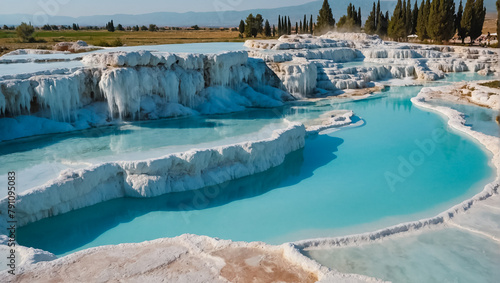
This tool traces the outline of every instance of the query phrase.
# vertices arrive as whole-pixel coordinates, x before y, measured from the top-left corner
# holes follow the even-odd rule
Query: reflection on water
[[[258,240],[275,243],[332,235],[338,229],[344,229],[387,219],[389,225],[415,220],[415,212],[430,216],[476,193],[493,175],[493,171],[488,165],[488,157],[473,141],[447,131],[446,122],[438,115],[411,107],[410,98],[418,93],[421,87],[393,87],[371,99],[353,102],[331,103],[327,100],[304,104],[297,103],[279,109],[240,113],[227,117],[216,118],[218,124],[250,125],[256,121],[253,116],[268,121],[285,117],[292,119],[318,117],[322,113],[335,109],[351,109],[366,122],[362,127],[346,129],[327,135],[320,135],[308,138],[304,149],[289,155],[283,165],[262,173],[198,191],[167,195],[152,199],[125,199],[115,200],[31,224],[19,230],[19,242],[24,245],[38,247],[59,254],[90,247],[127,242],[136,242],[191,233],[235,240],[253,241]],[[412,165],[410,174],[399,172],[402,163],[420,149],[417,142],[429,139],[437,128],[445,133],[442,142],[434,144],[432,153],[425,155],[421,163]],[[398,174],[401,180],[390,186],[386,177],[387,172]],[[54,243],[52,230],[69,236]]]

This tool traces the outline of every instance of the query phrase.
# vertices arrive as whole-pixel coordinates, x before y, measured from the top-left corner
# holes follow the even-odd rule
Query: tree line
[[[249,14],[245,21],[241,20],[239,27],[240,36],[244,35],[247,37],[255,37],[259,34],[265,34],[265,36],[270,37],[275,30],[274,25],[272,31],[268,20],[265,21],[265,28],[264,25],[264,20],[261,14],[258,14],[254,17],[253,14]]]
[[[463,43],[468,35],[472,42],[481,35],[486,11],[483,0],[467,0],[464,8],[461,0],[457,12],[454,0],[422,0],[419,8],[416,1],[412,11],[411,4],[411,0],[398,0],[392,16],[389,22],[388,31],[388,36],[396,40],[407,40],[407,36],[413,34],[417,34],[420,40],[424,40],[428,39],[439,42],[451,40],[457,32]]]
[[[376,34],[382,37],[387,35],[387,32],[389,24],[389,15],[387,10],[385,14],[381,11],[380,0],[378,0],[377,5],[374,1],[372,10],[369,15],[365,23],[364,27],[367,34]]]
[[[239,26],[240,36],[255,37],[259,34],[261,34],[267,37],[275,36],[290,35],[294,32],[297,34],[300,33],[313,33],[314,26],[313,17],[311,14],[309,22],[307,19],[307,15],[304,15],[304,19],[299,21],[300,22],[295,22],[294,28],[289,16],[284,16],[278,15],[278,28],[274,25],[271,27],[268,20],[264,21],[262,15],[258,14],[254,16],[250,14],[245,21],[241,20]]]
[[[351,3],[350,2],[347,8],[347,14],[342,16],[339,20],[337,24],[337,28],[341,30],[356,31],[357,31],[361,30],[362,22],[361,8],[356,9],[356,7]]]

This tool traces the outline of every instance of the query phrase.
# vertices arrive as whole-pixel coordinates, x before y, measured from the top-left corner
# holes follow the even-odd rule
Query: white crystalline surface
[[[439,113],[446,117],[451,128],[473,137],[493,154],[492,163],[497,172],[496,180],[486,186],[483,191],[472,198],[432,218],[394,226],[374,232],[338,238],[322,239],[301,241],[298,245],[306,249],[304,253],[324,265],[345,273],[356,273],[396,282],[443,282],[449,280],[456,282],[495,282],[500,275],[496,264],[500,261],[500,197],[497,192],[500,185],[500,136],[493,136],[472,130],[466,123],[463,114],[450,108],[430,103],[433,99],[438,99],[463,103],[477,104],[497,109],[497,89],[484,86],[479,82],[472,83],[460,83],[450,86],[423,88],[417,97],[412,98],[412,102],[418,107],[425,108]]]
[[[291,99],[290,95],[278,88],[278,82],[271,82],[267,75],[270,71],[262,61],[249,59],[246,52],[229,52],[209,55],[193,54],[152,53],[148,51],[128,52],[117,51],[109,53],[96,53],[85,55],[82,61],[86,67],[69,70],[57,70],[52,73],[43,72],[30,75],[21,75],[7,76],[0,80],[0,114],[7,114],[6,118],[0,118],[1,140],[7,140],[34,135],[83,129],[110,124],[113,120],[134,119],[147,120],[188,115],[228,113],[242,110],[249,107],[271,107],[280,106],[282,102]],[[107,102],[107,109],[102,109],[101,101]]]
[[[349,247],[326,250],[315,250],[305,253],[309,256],[323,265],[337,270],[344,273],[352,273],[375,277],[393,282],[447,282],[475,282],[482,283],[495,282],[500,275],[497,265],[500,260],[500,244],[480,235],[453,228],[435,231],[428,231],[404,237],[396,238],[354,247]]]
[[[132,281],[159,282],[163,281],[176,282],[277,282],[285,280],[292,282],[381,282],[367,276],[339,273],[322,266],[301,254],[289,244],[278,246],[272,246],[262,243],[234,242],[193,235],[184,235],[176,238],[163,239],[137,244],[125,244],[118,246],[107,246],[90,249],[59,259],[30,266],[22,265],[12,282],[79,281],[88,281],[90,277],[95,280],[110,281],[127,279]],[[3,271],[0,275],[5,277],[10,275]]]
[[[69,59],[65,54],[11,54],[0,62],[36,62],[36,56],[47,56],[47,60],[78,62],[78,66],[57,69],[41,68],[33,73],[16,72],[0,77],[0,142],[42,134],[66,132],[110,125],[120,125],[126,121],[149,120],[171,117],[239,112],[251,107],[278,107],[291,100],[337,92],[342,90],[375,86],[377,81],[389,79],[405,79],[421,81],[433,81],[445,77],[447,72],[473,71],[483,75],[498,74],[498,51],[489,49],[390,43],[384,42],[374,35],[329,33],[319,38],[308,35],[287,36],[275,41],[248,41],[245,45],[251,50],[206,54],[211,52],[172,53],[167,50],[152,51],[124,49],[105,50]],[[47,182],[19,194],[17,212],[21,225],[115,198],[128,197],[150,197],[172,192],[193,190],[264,171],[281,164],[288,153],[304,147],[306,135],[352,123],[352,111],[327,113],[318,119],[319,125],[290,124],[287,128],[274,131],[271,137],[253,139],[247,142],[175,152],[158,156],[75,165],[55,178],[47,178]],[[464,217],[463,212],[477,210],[478,203],[497,194],[498,179],[476,196],[435,217],[394,226],[371,233],[332,239],[320,239],[297,242],[290,250],[296,254],[298,249],[364,244],[393,235],[429,227],[449,226],[485,237],[495,244],[499,241],[494,228],[490,229]],[[424,93],[412,101],[416,106],[430,109],[446,115],[452,128],[474,137],[494,154],[492,164],[498,167],[499,138],[476,133],[466,126],[461,113],[442,107],[433,107],[426,104]],[[53,255],[37,250],[21,248],[28,278],[31,269],[48,270],[69,264],[69,258],[29,267],[28,263],[53,259]],[[478,89],[471,94],[471,102],[498,108],[497,97]],[[217,241],[187,237],[180,241],[200,244],[200,250],[210,250],[206,245],[218,246]],[[138,246],[104,247],[122,256]],[[1,229],[5,231],[6,202],[6,198],[0,200]],[[373,274],[384,279],[395,278],[405,280],[405,274],[387,275],[388,273]],[[211,272],[222,273],[220,261],[216,259]],[[340,271],[370,273],[370,268]],[[339,263],[326,257],[324,264],[335,266]],[[73,256],[78,257],[98,252],[99,248]],[[373,280],[366,277],[356,276],[348,280]],[[486,259],[496,260],[497,254],[491,252]],[[208,280],[215,278],[203,273],[201,278]],[[476,256],[476,251],[470,251],[465,258]],[[463,241],[475,241],[467,233]],[[478,265],[490,268],[486,261]],[[486,207],[483,216],[487,215],[491,209]],[[113,279],[101,274],[100,279]],[[435,246],[443,246],[442,242],[436,241]],[[499,208],[492,204],[491,212]],[[488,249],[491,243],[483,242]]]
[[[482,85],[492,81],[479,81],[477,82],[465,82],[457,83],[453,85],[445,87],[435,87],[423,89],[419,95],[423,99],[429,100],[433,99],[437,99],[460,103],[466,103],[473,104],[493,109],[493,110],[500,111],[500,88],[493,88]]]
[[[322,89],[330,91],[358,88],[364,88],[372,85],[373,81],[396,78],[410,78],[425,81],[431,81],[442,79],[446,73],[471,71],[483,74],[498,73],[498,51],[491,49],[424,45],[384,42],[377,36],[355,33],[339,33],[331,32],[319,37],[314,37],[310,35],[285,35],[276,40],[249,40],[245,44],[250,50],[250,56],[264,59],[272,70],[280,77],[288,91],[295,93],[300,92],[304,95],[314,95],[316,89]],[[375,64],[369,67],[344,67],[341,63],[358,59]],[[311,86],[311,81],[317,80],[316,86]],[[302,61],[304,57],[308,62]],[[313,63],[317,68],[311,67]]]
[[[16,209],[18,224],[22,225],[48,217],[116,198],[125,197],[153,197],[172,192],[179,192],[198,189],[261,172],[281,164],[287,154],[304,146],[306,131],[304,125],[292,124],[287,129],[275,131],[271,138],[263,140],[207,149],[193,150],[143,161],[102,163],[88,168],[63,172],[60,176],[52,181],[17,196],[18,203]],[[7,215],[7,198],[3,198],[0,202],[2,215]]]
[[[335,248],[308,250],[305,254],[324,265],[345,273],[353,273],[371,276],[394,282],[442,282],[449,280],[456,282],[495,282],[500,275],[497,264],[500,260],[500,201],[499,194],[475,204],[470,210],[453,218],[441,227],[405,235],[391,237],[387,239],[365,243],[354,246]]]

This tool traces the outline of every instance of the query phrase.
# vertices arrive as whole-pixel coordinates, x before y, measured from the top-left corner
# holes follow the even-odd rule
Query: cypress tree
[[[327,32],[329,30],[333,29],[335,25],[335,19],[334,21],[332,10],[328,2],[328,0],[324,0],[322,7],[319,12],[317,19],[316,29],[321,33]]]
[[[442,35],[441,40],[445,40],[448,41],[454,36],[456,31],[455,18],[456,17],[455,10],[456,10],[455,5],[455,1],[453,0],[443,0],[444,7],[442,10],[441,23],[444,28],[442,31]]]
[[[405,16],[405,23],[406,35],[407,37],[410,33],[411,35],[412,27],[412,17],[411,4],[411,0],[408,0],[406,7]]]
[[[405,33],[404,8],[402,3],[401,0],[398,0],[392,16],[389,22],[388,31],[388,36],[396,40],[399,40],[404,37]]]
[[[276,30],[275,25],[273,25],[272,30],[272,36],[275,37],[276,35]]]
[[[303,27],[302,31],[303,33],[307,33],[308,31],[307,21],[307,17],[304,13],[303,23]]]
[[[383,35],[387,35],[388,31],[389,21],[389,13],[387,10],[384,17],[381,17],[382,27],[381,34]]]
[[[295,32],[297,35],[299,32],[299,27],[297,22],[296,21]]]
[[[308,24],[310,32],[311,36],[312,35],[315,28],[315,25],[313,21],[313,17],[311,13],[309,24],[308,22]]]
[[[281,23],[281,17],[279,14],[278,19],[278,34],[280,37],[282,33],[281,30],[281,26],[282,28]]]
[[[255,24],[256,34],[254,34],[254,36],[255,38],[257,34],[262,34],[264,31],[263,27],[264,21],[264,20],[261,14],[257,14],[255,17],[254,26]]]
[[[375,25],[377,28],[377,30],[380,23],[381,11],[380,4],[380,0],[378,0],[376,11],[375,16],[376,14]]]
[[[358,12],[356,11],[356,7],[350,3],[347,8],[347,13],[340,18],[337,24],[337,28],[339,29],[352,30],[352,29],[357,27],[359,22],[358,17]]]
[[[404,33],[405,35],[406,33],[407,21],[407,16],[406,7],[407,5],[406,0],[403,0],[402,7],[402,17]],[[404,37],[404,39],[406,39],[406,35]]]
[[[300,33],[304,33],[303,24],[301,20],[300,22],[300,26],[299,24],[300,32]]]
[[[474,16],[469,35],[470,35],[473,41],[482,34],[482,30],[484,22],[486,11],[484,7],[484,1],[482,0],[476,0],[475,3],[473,11],[474,11]]]
[[[290,18],[288,15],[288,30],[287,34],[290,35],[291,35],[292,31],[291,20],[290,22]]]
[[[114,24],[112,19],[111,21],[107,23],[106,28],[109,32],[114,32],[115,30]]]
[[[415,0],[414,8],[412,12],[412,23],[411,34],[415,34],[416,32],[417,25],[419,12],[418,6],[417,4],[418,0]]]
[[[463,10],[462,0],[460,0],[460,2],[456,17],[455,24],[457,31],[458,36],[461,38],[462,42],[463,45],[464,43],[466,35],[467,37],[467,32],[465,28],[462,26]]]
[[[255,35],[256,37],[257,32],[255,24],[255,17],[252,15],[254,14],[249,14],[249,15],[246,20],[245,33],[246,37],[251,37]]]
[[[243,20],[241,20],[239,26],[239,30],[240,34],[244,34],[245,30],[245,24]]]
[[[423,40],[428,39],[427,27],[428,15],[428,3],[430,6],[429,0],[425,1],[426,0],[422,0],[422,2],[419,10],[419,14],[417,20],[417,36],[418,34],[420,40]]]
[[[474,11],[475,1],[473,0],[467,0],[465,6],[460,24],[461,26],[464,30],[465,37],[470,36],[470,32],[472,28],[472,24],[474,20]]]
[[[448,40],[454,35],[455,31],[455,7],[454,0],[433,0],[431,4],[427,29],[428,36],[432,39],[438,41]]]
[[[286,17],[283,17],[282,20],[282,27],[284,36],[286,34],[288,34],[288,30],[287,26],[288,26],[287,24]]]
[[[375,16],[376,10],[376,5],[374,1],[372,10],[370,13],[365,23],[365,32],[368,34],[374,34],[376,31],[376,14]]]
[[[438,37],[442,27],[441,28],[439,19],[440,7],[440,0],[433,0],[430,5],[429,16],[427,23],[427,31],[429,38],[433,40],[437,40]]]
[[[270,37],[272,33],[270,25],[268,20],[265,21],[264,33],[266,37]]]
[[[362,24],[362,20],[361,9],[362,8],[358,7],[358,19],[357,24],[361,29]]]

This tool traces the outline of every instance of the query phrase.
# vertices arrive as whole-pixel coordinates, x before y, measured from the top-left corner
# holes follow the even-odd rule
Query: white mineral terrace
[[[84,65],[33,73],[0,76],[0,142],[43,134],[65,132],[118,124],[124,121],[145,120],[194,115],[230,113],[252,108],[274,108],[293,100],[320,97],[343,90],[373,87],[383,80],[404,79],[416,81],[434,81],[444,77],[445,73],[470,71],[499,76],[498,50],[385,42],[378,37],[361,34],[329,33],[320,37],[305,35],[282,36],[279,40],[249,40],[245,44],[249,51],[233,51],[214,54],[175,53],[148,51],[122,51],[89,53],[71,59]],[[446,117],[451,128],[475,139],[493,155],[491,162],[497,171],[497,178],[474,197],[434,217],[398,225],[373,232],[336,238],[312,239],[275,246],[259,243],[234,242],[201,236],[187,235],[141,243],[93,248],[57,259],[53,254],[32,248],[18,247],[20,270],[12,282],[42,282],[83,281],[89,278],[100,281],[130,280],[135,281],[158,282],[164,280],[202,282],[243,282],[258,278],[265,281],[312,282],[376,282],[380,280],[360,275],[347,275],[323,266],[301,254],[303,250],[325,249],[340,246],[360,245],[428,228],[456,226],[484,234],[498,242],[500,229],[493,231],[476,221],[488,213],[498,217],[500,209],[498,191],[500,184],[500,138],[473,131],[460,113],[447,107],[429,105],[428,100],[437,99],[484,106],[500,111],[500,91],[475,83],[425,88],[412,101],[417,107],[437,112]],[[107,162],[80,169],[63,171],[57,178],[19,194],[17,208],[18,226],[113,199],[125,197],[151,197],[174,192],[193,190],[262,172],[282,164],[287,154],[304,147],[306,135],[350,125],[354,112],[346,110],[329,112],[308,123],[287,123],[287,128],[275,130],[270,138],[228,145],[186,151],[143,160]],[[0,228],[6,232],[8,197],[0,200]],[[7,237],[0,234],[0,251],[7,251]],[[25,51],[34,55],[38,51]],[[4,270],[0,276],[8,276]]]

